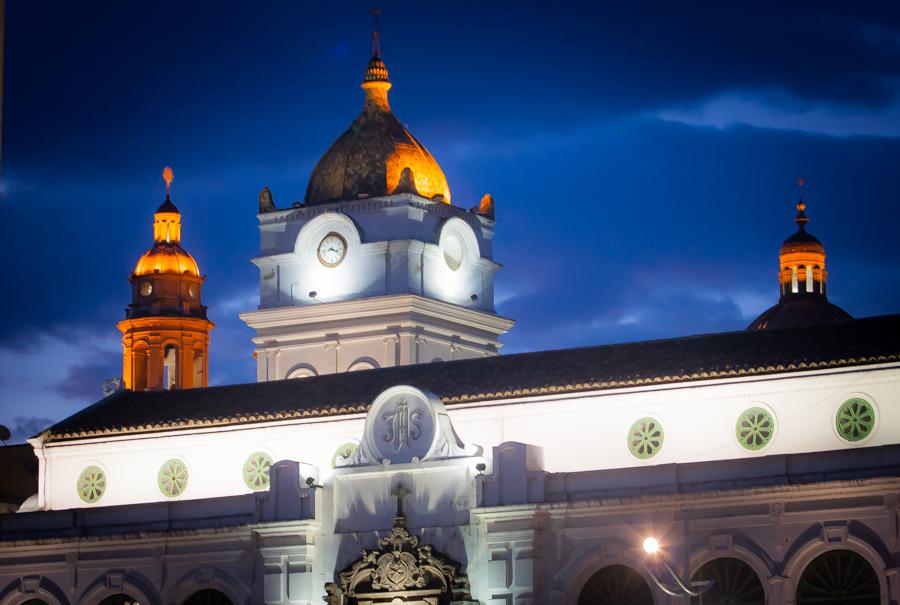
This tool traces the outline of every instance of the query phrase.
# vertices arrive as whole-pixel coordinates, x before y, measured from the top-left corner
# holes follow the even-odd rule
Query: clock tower
[[[259,382],[365,369],[497,355],[500,336],[512,328],[513,321],[495,315],[493,278],[500,266],[493,259],[492,247],[495,227],[494,201],[488,194],[471,211],[452,204],[449,185],[437,161],[392,113],[388,100],[391,83],[377,44],[377,31],[372,55],[361,83],[365,96],[362,112],[321,158],[311,174],[304,202],[278,209],[267,187],[259,194],[260,255],[252,261],[260,269],[260,301],[258,310],[242,313],[241,317],[253,330]]]

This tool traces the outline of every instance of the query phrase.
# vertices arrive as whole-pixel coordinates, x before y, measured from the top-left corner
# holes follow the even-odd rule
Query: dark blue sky
[[[857,317],[900,311],[900,209],[900,7],[887,2],[711,3],[688,9],[684,3],[383,2],[383,55],[392,75],[391,107],[441,163],[458,206],[471,207],[487,191],[497,199],[498,311],[519,321],[505,340],[508,352],[741,329],[776,299],[777,247],[792,230],[797,176],[805,176],[810,230],[827,245],[830,299]],[[151,242],[152,212],[163,199],[162,166],[174,167],[173,198],[183,213],[185,245],[208,276],[204,297],[214,322],[210,380],[217,384],[254,380],[251,335],[236,314],[256,305],[256,196],[267,184],[282,207],[301,198],[316,160],[357,114],[363,98],[358,86],[369,55],[370,2],[50,2],[7,0],[1,246],[6,262],[0,330],[0,420],[21,438],[99,398],[102,379],[122,373],[119,334],[115,327],[131,294],[126,277]]]

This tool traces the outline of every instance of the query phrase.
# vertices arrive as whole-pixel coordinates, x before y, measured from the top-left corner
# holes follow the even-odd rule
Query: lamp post
[[[680,597],[699,597],[702,604],[702,595],[713,586],[713,580],[706,580],[685,582],[675,571],[660,550],[660,543],[655,537],[649,536],[642,543],[643,550],[655,560],[661,562],[669,576],[675,581],[675,587],[662,581],[654,571],[651,565],[647,565],[648,573],[660,590],[671,596]]]

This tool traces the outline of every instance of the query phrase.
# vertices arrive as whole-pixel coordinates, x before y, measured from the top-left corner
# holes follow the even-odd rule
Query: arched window
[[[849,550],[833,550],[820,555],[808,564],[801,576],[797,586],[795,601],[797,605],[880,605],[881,601],[879,580],[873,568],[861,555]]]
[[[131,388],[136,391],[146,390],[147,386],[148,349],[142,341],[141,343],[136,343],[132,351],[132,383]]]
[[[791,281],[792,285],[791,288],[793,293],[798,293],[799,289],[798,284],[798,270],[796,266],[792,266],[791,269]]]
[[[713,586],[700,597],[691,599],[691,604],[716,605],[765,605],[765,593],[761,581],[755,571],[747,564],[737,558],[719,558],[708,562],[698,569],[692,577],[692,581],[713,580]]]
[[[578,605],[653,605],[653,597],[649,587],[641,575],[629,567],[622,565],[611,565],[600,570],[589,579],[579,595]]]
[[[98,605],[142,605],[136,599],[124,594],[117,594],[108,597],[102,600]]]
[[[204,359],[203,352],[200,348],[193,351],[193,365],[192,386],[194,387],[205,386],[203,378],[204,370]]]
[[[374,369],[378,368],[377,364],[372,360],[368,358],[363,358],[357,360],[350,365],[347,372],[353,372],[357,371]]]
[[[185,600],[183,605],[232,605],[231,601],[226,595],[219,591],[214,589],[204,589],[193,594],[186,600]]]
[[[164,377],[163,384],[165,389],[169,390],[177,386],[177,351],[175,347],[170,345],[165,348],[164,355]]]
[[[300,366],[302,367],[297,367],[289,371],[286,378],[290,379],[305,378],[310,377],[317,376],[315,370],[310,367]]]

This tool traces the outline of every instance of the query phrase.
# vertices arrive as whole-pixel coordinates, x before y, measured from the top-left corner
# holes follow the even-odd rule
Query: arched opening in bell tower
[[[164,351],[163,378],[163,385],[166,390],[170,390],[176,387],[178,383],[177,368],[177,350],[175,346],[170,345],[165,347]]]

